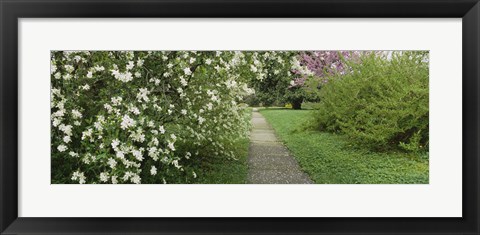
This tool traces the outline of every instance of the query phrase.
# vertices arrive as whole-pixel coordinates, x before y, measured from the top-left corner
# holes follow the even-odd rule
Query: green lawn
[[[304,130],[305,123],[312,114],[312,110],[270,109],[264,109],[260,111],[276,131],[278,136],[287,146],[295,156],[303,170],[310,175],[311,179],[320,184],[429,184],[429,166],[428,157],[412,154],[400,152],[372,152],[366,149],[355,147],[343,136],[311,130]]]

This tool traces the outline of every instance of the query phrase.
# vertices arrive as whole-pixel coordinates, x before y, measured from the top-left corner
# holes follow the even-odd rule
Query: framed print
[[[160,234],[200,233],[383,234],[478,234],[478,176],[479,6],[477,1],[304,1],[128,1],[2,1],[0,105],[1,234],[99,233]]]

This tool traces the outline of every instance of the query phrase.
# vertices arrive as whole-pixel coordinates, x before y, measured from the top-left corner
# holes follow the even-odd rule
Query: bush
[[[321,129],[344,134],[364,145],[382,150],[389,149],[392,145],[408,151],[419,151],[428,149],[429,123],[428,52],[394,52],[388,55],[371,54],[362,56],[360,63],[349,63],[353,71],[343,75],[339,74],[329,77],[329,82],[320,89],[320,104],[315,114],[315,124]]]
[[[52,183],[187,183],[196,181],[199,167],[195,162],[201,162],[213,158],[237,159],[238,142],[246,138],[249,131],[249,120],[245,118],[247,114],[244,106],[238,104],[244,97],[253,93],[246,82],[259,76],[252,67],[253,53],[232,52],[192,51],[155,52],[139,51],[97,51],[93,52],[56,51],[51,54],[51,121]]]

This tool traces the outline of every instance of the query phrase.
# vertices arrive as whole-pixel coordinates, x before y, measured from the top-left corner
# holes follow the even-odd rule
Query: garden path
[[[253,184],[308,184],[313,183],[305,173],[300,168],[296,159],[292,156],[288,150],[276,137],[274,129],[269,124],[263,116],[255,107],[252,114],[252,121],[253,127],[250,135],[249,158],[248,163],[249,167],[248,178],[248,183]]]

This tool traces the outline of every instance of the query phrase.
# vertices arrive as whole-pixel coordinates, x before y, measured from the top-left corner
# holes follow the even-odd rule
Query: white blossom
[[[203,117],[199,116],[198,119],[199,124],[202,124],[205,120]]]
[[[69,155],[72,157],[79,157],[79,154],[75,152],[71,151],[70,150]]]
[[[83,117],[83,116],[78,110],[74,109],[73,109],[71,113],[72,113],[72,117],[75,119],[78,119]]]
[[[76,181],[77,181],[81,184],[85,184],[86,182],[86,178],[83,172],[77,171],[73,173],[72,176],[71,180]]]
[[[52,75],[54,73],[57,71],[57,66],[53,63],[51,63],[50,71]]]
[[[107,172],[102,172],[101,174],[100,172],[100,177],[99,177],[101,182],[107,182],[109,179],[109,173]]]
[[[63,152],[67,150],[68,148],[68,147],[62,144],[58,146],[57,149],[58,151]]]
[[[89,138],[93,137],[92,136],[93,130],[90,128],[86,129],[88,130],[82,132],[82,137],[81,139],[83,140]]]
[[[64,65],[65,70],[69,73],[73,72],[74,68],[72,65]]]
[[[135,120],[134,120],[127,115],[125,115],[122,117],[121,128],[122,129],[124,130],[129,128],[130,127],[136,126],[135,125]]]
[[[173,151],[175,151],[174,143],[170,142],[168,142],[168,148],[169,148]]]
[[[156,175],[157,173],[157,168],[154,166],[152,166],[150,170],[150,174],[152,175]]]
[[[140,184],[141,183],[141,179],[140,176],[135,174],[131,179],[131,182],[136,184]]]
[[[134,66],[134,62],[133,61],[129,61],[127,65],[126,64],[126,69],[129,70],[131,70]]]
[[[137,93],[137,100],[140,102],[144,101],[148,102],[149,100],[148,96],[150,92],[147,88],[140,88],[139,91],[139,93]]]
[[[133,77],[131,73],[130,72],[122,73],[117,70],[111,70],[112,75],[118,80],[124,82],[129,82],[133,80]]]
[[[137,160],[142,161],[143,161],[144,157],[143,159],[143,154],[141,150],[132,150],[132,154]]]
[[[188,67],[184,69],[185,76],[186,75],[191,75],[192,73],[190,69],[190,67],[189,69]]]
[[[188,82],[182,77],[181,76],[180,81],[181,85],[185,87],[186,86],[188,85]]]
[[[142,59],[138,59],[137,61],[137,65],[138,67],[142,67],[144,63],[144,60]]]
[[[71,137],[67,135],[68,136],[64,136],[63,140],[66,144],[67,143],[71,142]]]
[[[120,141],[118,139],[114,139],[114,141],[113,139],[111,145],[114,150],[117,149],[118,145],[119,147]]]
[[[106,69],[102,66],[100,66],[96,65],[95,67],[94,65],[94,70],[98,72],[100,71],[104,71]]]

